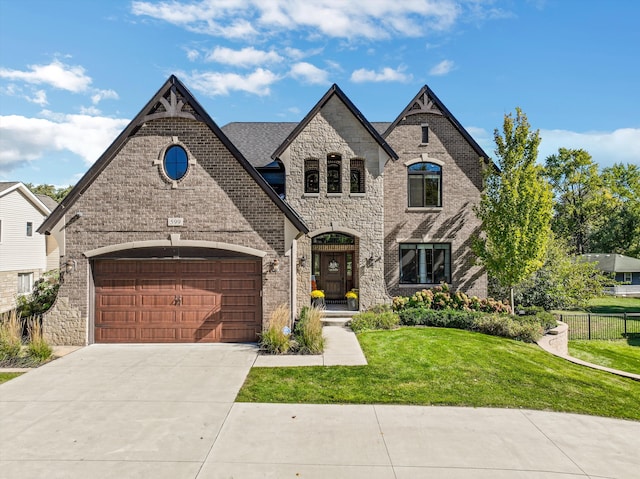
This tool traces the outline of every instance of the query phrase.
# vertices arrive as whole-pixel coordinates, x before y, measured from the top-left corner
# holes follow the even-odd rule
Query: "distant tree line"
[[[60,203],[65,196],[69,193],[73,186],[61,187],[55,187],[54,185],[46,184],[35,185],[31,183],[25,183],[25,185],[32,193],[37,194],[45,195],[53,198],[56,202]]]

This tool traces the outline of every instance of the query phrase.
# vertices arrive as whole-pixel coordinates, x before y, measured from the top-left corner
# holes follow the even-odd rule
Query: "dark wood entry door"
[[[343,300],[346,292],[346,257],[345,253],[323,253],[321,256],[321,276],[326,299],[333,300]]]

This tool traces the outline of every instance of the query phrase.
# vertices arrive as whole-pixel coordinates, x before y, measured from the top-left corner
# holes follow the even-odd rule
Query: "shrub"
[[[542,328],[537,321],[519,321],[511,316],[505,315],[489,314],[475,319],[473,330],[486,334],[503,337],[526,342],[536,342],[542,335]]]
[[[304,307],[301,312],[300,316],[295,328],[295,339],[298,347],[298,351],[302,354],[319,354],[323,352],[324,348],[324,338],[322,334],[322,309],[314,307]]]
[[[60,285],[58,270],[53,270],[46,273],[38,280],[34,284],[33,291],[28,295],[19,296],[17,300],[17,307],[19,315],[23,318],[42,314],[51,308],[56,298]]]
[[[276,308],[270,317],[267,328],[262,333],[260,339],[260,347],[269,354],[282,354],[286,353],[291,349],[292,345],[291,335],[285,332],[285,328],[289,323],[289,310],[287,306],[283,304]]]
[[[392,311],[392,306],[388,304],[383,303],[381,304],[375,305],[370,307],[367,311],[375,313],[381,313],[388,312]]]
[[[481,313],[470,311],[448,309],[442,310],[432,310],[421,308],[409,308],[400,312],[401,324],[406,325],[416,325],[438,327],[447,327],[461,329],[472,329],[475,319],[482,315]]]
[[[555,315],[549,312],[543,311],[539,311],[535,316],[537,320],[545,332],[556,327],[558,324]]]
[[[28,355],[35,360],[40,363],[47,361],[52,355],[52,349],[47,342],[43,339],[42,329],[38,318],[32,317],[28,322],[29,342],[27,348]]]
[[[400,317],[395,313],[390,311],[378,313],[368,311],[354,315],[350,323],[350,326],[353,331],[357,333],[368,330],[393,329],[399,325]]]
[[[22,325],[19,320],[17,312],[14,310],[0,316],[0,360],[10,360],[18,358],[20,354],[22,345]]]

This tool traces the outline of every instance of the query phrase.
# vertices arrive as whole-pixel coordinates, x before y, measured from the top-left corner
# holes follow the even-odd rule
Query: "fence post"
[[[622,314],[624,314],[624,336],[626,339],[627,335],[627,315],[626,311]]]
[[[591,315],[592,314],[588,313],[588,340],[591,340]]]

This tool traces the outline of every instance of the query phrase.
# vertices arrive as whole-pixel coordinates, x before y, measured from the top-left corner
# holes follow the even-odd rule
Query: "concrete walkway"
[[[356,366],[367,365],[366,359],[358,341],[354,333],[348,328],[344,326],[339,325],[335,326],[323,326],[323,336],[325,339],[325,349],[323,354],[319,355],[266,355],[262,354],[258,356],[254,365],[256,367],[322,366],[334,366],[338,365],[349,366]]]
[[[332,478],[343,479],[476,478],[637,478],[640,467],[640,422],[547,412],[519,410],[373,405],[234,404],[236,394],[259,353],[254,345],[228,344],[204,345],[180,344],[172,345],[92,345],[0,385],[0,479],[19,478],[137,478],[179,479]]]

